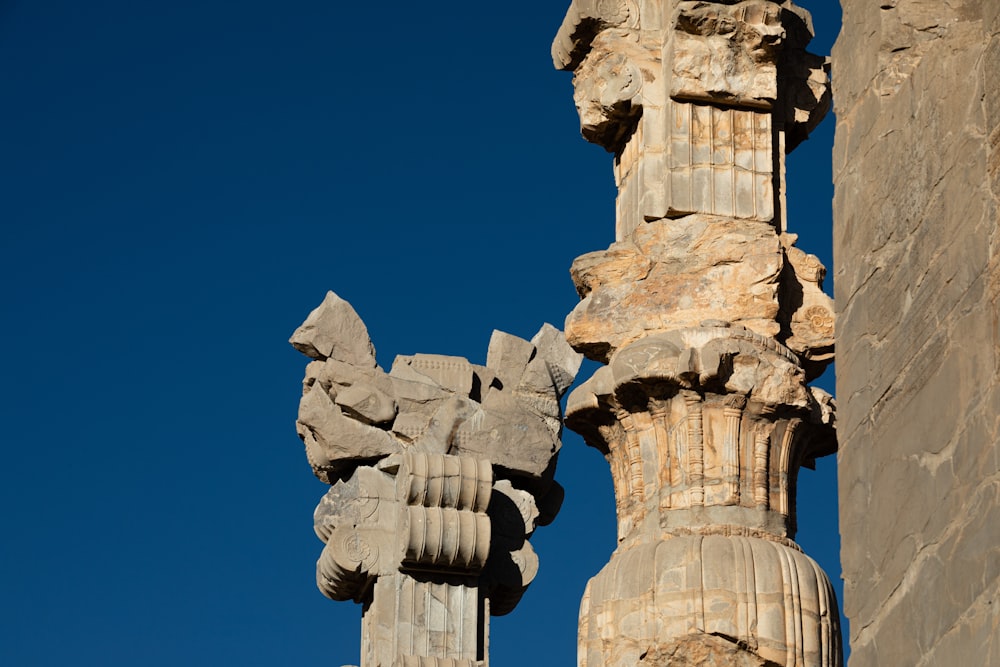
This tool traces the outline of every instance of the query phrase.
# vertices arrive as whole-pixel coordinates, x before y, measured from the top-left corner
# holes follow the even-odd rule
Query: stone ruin
[[[561,425],[560,402],[584,355],[604,365],[568,396],[565,423],[606,456],[614,483],[619,543],[608,564],[590,580],[580,607],[579,667],[698,665],[838,667],[842,662],[838,608],[828,577],[795,543],[797,471],[838,449],[832,397],[809,385],[834,358],[834,306],[822,290],[825,268],[795,245],[784,206],[785,156],[807,137],[831,106],[828,60],[805,51],[813,33],[810,14],[789,0],[573,0],[552,47],[554,66],[572,73],[582,135],[611,153],[618,191],[614,240],[609,248],[578,257],[570,271],[582,302],[567,316],[565,336],[546,325],[531,342],[495,332],[485,367],[438,355],[399,356],[388,374],[378,367],[366,329],[351,307],[332,293],[295,333],[291,343],[310,358],[297,426],[314,472],[331,487],[315,512],[316,533],[326,542],[316,570],[319,587],[329,598],[364,602],[362,667],[485,667],[488,615],[510,612],[536,573],[537,561],[527,538],[556,514],[563,497],[553,475]],[[1000,132],[1000,5],[991,1],[844,0],[845,30],[837,44],[845,70],[837,148],[838,291],[848,346],[838,385],[851,402],[841,478],[848,614],[864,623],[852,633],[853,664],[1000,664],[996,515],[998,355],[996,242]],[[910,336],[904,345],[886,345],[878,331],[926,330],[930,310],[948,336]],[[918,484],[921,495],[896,512],[901,468]],[[955,131],[943,117],[944,98],[961,127]],[[950,210],[941,192],[959,193],[962,205]],[[950,337],[960,321],[967,335]]]
[[[496,330],[490,340],[485,367],[462,358],[428,354],[397,356],[388,374],[378,366],[367,329],[350,304],[331,292],[290,338],[293,346],[309,358],[296,427],[315,475],[331,487],[314,511],[314,531],[325,544],[317,564],[317,583],[321,593],[334,600],[364,603],[362,667],[478,667],[487,665],[488,617],[511,612],[538,571],[538,559],[528,540],[535,529],[552,521],[562,504],[563,490],[553,478],[562,425],[560,399],[573,381],[583,357],[570,348],[561,332],[546,323],[530,342]]]
[[[813,33],[809,14],[789,1],[748,0],[743,2],[574,0],[551,49],[556,68],[571,71],[583,136],[612,153],[618,190],[615,242],[606,250],[578,257],[570,271],[582,300],[565,321],[569,344],[603,366],[568,397],[566,424],[607,457],[615,485],[619,544],[606,567],[589,582],[580,608],[579,667],[654,665],[768,665],[834,667],[842,664],[838,605],[826,574],[794,542],[797,469],[837,450],[832,397],[808,384],[833,360],[834,308],[820,287],[825,270],[816,258],[795,247],[783,208],[785,155],[806,137],[830,106],[826,61],[804,50]]]

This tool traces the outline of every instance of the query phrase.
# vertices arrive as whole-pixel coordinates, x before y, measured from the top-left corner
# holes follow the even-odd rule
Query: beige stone
[[[615,176],[619,191],[617,206],[617,240],[623,239],[644,221],[701,213],[770,222],[780,213],[775,164],[783,164],[783,151],[774,156],[772,146],[792,150],[824,116],[831,102],[826,60],[804,51],[813,31],[809,14],[792,3],[749,0],[742,2],[634,2],[630,0],[574,0],[552,46],[555,67],[573,71],[576,102],[583,136],[615,154]]]
[[[296,349],[310,357],[323,360],[330,358],[357,366],[366,367],[375,366],[375,350],[371,342],[367,329],[351,305],[330,290],[321,305],[312,311],[303,324],[293,333],[290,342]]]
[[[538,559],[528,541],[537,526],[550,522],[560,507],[563,490],[552,480],[561,429],[560,398],[573,381],[582,359],[552,325],[544,325],[530,342],[498,331],[492,335],[486,367],[472,364],[465,358],[423,354],[397,357],[388,375],[377,366],[366,328],[352,307],[331,292],[292,337],[292,345],[315,360],[307,364],[297,426],[315,475],[332,486],[314,512],[314,529],[325,545],[317,563],[317,585],[323,594],[335,600],[351,600],[364,604],[362,667],[484,667],[487,663],[488,615],[512,612],[538,571]]]
[[[582,301],[565,321],[568,342],[592,359],[606,362],[616,350],[641,337],[678,328],[697,326],[707,320],[729,321],[783,342],[803,359],[810,379],[818,375],[834,357],[834,312],[832,300],[821,290],[826,270],[816,257],[794,247],[795,235],[776,235],[771,224],[701,215],[647,223],[635,230],[628,239],[614,243],[608,250],[578,257],[570,272]]]
[[[581,608],[580,659],[581,665],[735,665],[840,665],[838,611],[830,582],[816,563],[796,549],[780,542],[746,537],[711,535],[680,537],[616,551],[608,565],[589,582]]]
[[[800,356],[810,379],[819,375],[834,357],[835,335],[835,311],[833,301],[822,289],[826,272],[825,268],[816,257],[794,247],[796,236],[791,234],[782,234],[782,242],[786,259],[780,296],[781,310],[779,318],[786,332],[782,337],[784,344]]]
[[[722,636],[704,634],[687,637],[673,645],[649,650],[640,656],[639,665],[655,667],[774,667],[777,663],[771,662],[745,650],[738,644]]]
[[[342,411],[322,388],[317,388],[303,396],[299,410],[298,430],[306,445],[308,458],[318,474],[325,482],[329,474],[360,460],[379,458],[400,451],[401,443],[385,431],[357,420]]]
[[[777,75],[777,62],[785,32],[782,21],[780,5],[762,0],[751,0],[731,5],[713,2],[687,1],[678,3],[671,63],[671,96],[677,99],[692,99],[712,102],[723,101],[735,104],[770,108],[778,96]]]
[[[630,240],[615,243],[607,253],[592,253],[577,260],[570,271],[583,299],[566,321],[568,342],[594,360],[606,361],[615,350],[644,335],[698,325],[701,321],[715,319],[738,323],[765,335],[776,336],[781,328],[777,321],[779,279],[783,265],[781,246],[771,225],[701,216],[647,223],[636,230]]]
[[[555,66],[574,71],[575,98],[583,136],[613,153],[617,193],[615,241],[608,250],[578,257],[570,271],[582,301],[566,320],[567,341],[590,358],[607,364],[569,395],[566,422],[608,459],[615,490],[619,544],[608,565],[589,582],[580,610],[579,667],[694,664],[839,667],[842,661],[837,606],[828,577],[792,542],[796,530],[795,491],[798,468],[837,450],[833,398],[807,384],[833,359],[834,305],[821,289],[824,271],[817,259],[796,247],[783,213],[784,155],[807,135],[827,110],[830,99],[826,60],[804,51],[813,31],[808,13],[786,1],[591,2],[573,1],[553,46]]]
[[[473,366],[464,358],[439,355],[418,354],[411,356],[396,356],[390,374],[399,377],[407,377],[402,374],[401,366],[407,366],[417,374],[425,376],[421,381],[437,385],[448,391],[464,396],[469,396],[472,391],[475,374]]]

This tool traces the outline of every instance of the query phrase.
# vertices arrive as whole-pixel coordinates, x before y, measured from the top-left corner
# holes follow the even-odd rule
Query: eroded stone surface
[[[488,626],[483,598],[488,598],[492,615],[506,614],[513,609],[538,571],[538,559],[527,540],[538,526],[550,522],[561,505],[562,489],[552,480],[561,432],[560,399],[573,380],[582,360],[556,328],[545,324],[530,342],[498,331],[491,338],[486,367],[459,357],[423,354],[397,357],[389,373],[377,366],[366,328],[351,306],[331,292],[292,337],[292,345],[315,360],[307,365],[297,426],[315,475],[332,486],[315,511],[314,527],[325,546],[317,565],[317,586],[331,599],[364,602],[362,667],[395,666],[485,667]]]
[[[324,360],[330,358],[360,367],[375,367],[375,350],[372,344],[366,327],[351,305],[330,290],[320,305],[310,313],[306,320],[293,334],[289,342],[302,353],[314,359]]]
[[[584,136],[615,154],[615,173],[619,191],[617,207],[618,241],[645,221],[701,213],[769,222],[780,212],[775,187],[785,155],[773,153],[773,145],[792,150],[822,118],[831,104],[826,60],[804,51],[813,31],[808,13],[787,1],[748,0],[743,2],[634,2],[630,0],[574,0],[552,47],[555,67],[574,71],[575,100]],[[772,140],[777,132],[782,138],[776,145]]]
[[[825,269],[816,257],[794,247],[795,235],[777,235],[770,224],[695,214],[678,219],[649,222],[636,229],[627,239],[615,243],[606,251],[589,253],[576,259],[570,271],[582,300],[566,320],[566,335],[569,343],[593,360],[607,362],[616,350],[641,337],[680,328],[697,326],[707,320],[728,321],[781,341],[804,359],[810,378],[818,376],[834,356],[834,312],[832,300],[821,290]]]
[[[653,667],[776,667],[780,664],[766,660],[748,651],[737,643],[724,636],[703,634],[687,637],[671,646],[653,649],[640,656],[639,665]]]
[[[476,366],[464,358],[424,354],[397,357],[388,375],[375,364],[366,328],[352,307],[331,292],[293,336],[292,343],[303,352],[319,359],[308,365],[297,427],[317,476],[328,482],[362,462],[377,459],[414,446],[423,451],[487,459],[543,491],[552,480],[553,458],[560,448],[561,414],[559,401],[579,369],[581,356],[572,350],[559,330],[545,324],[530,342],[498,331],[492,337],[486,366]],[[363,332],[363,340],[345,340],[346,334]]]
[[[570,344],[596,360],[606,362],[614,351],[643,336],[679,328],[698,326],[702,321],[715,319],[738,323],[764,335],[775,336],[781,329],[777,321],[779,280],[783,266],[782,248],[771,224],[722,219],[701,215],[643,224],[626,240],[615,243],[607,252],[587,254],[575,261],[571,273],[583,299],[566,321],[566,334]]]
[[[708,101],[723,101],[746,105],[770,107],[778,96],[777,62],[785,35],[781,6],[772,2],[743,2],[732,5],[715,2],[687,1],[678,3],[671,75],[671,95],[676,98],[701,99]]]
[[[573,71],[576,103],[584,137],[613,153],[618,194],[615,241],[608,250],[578,257],[571,272],[582,301],[566,320],[567,341],[590,358],[608,364],[569,396],[566,423],[606,456],[614,480],[619,544],[608,565],[591,580],[580,609],[579,667],[627,667],[671,664],[840,667],[839,616],[828,578],[792,541],[796,529],[795,486],[799,467],[836,450],[833,399],[806,384],[833,359],[834,314],[832,302],[822,291],[823,266],[796,246],[782,209],[785,156],[826,113],[830,99],[826,59],[805,52],[812,30],[809,14],[789,1],[754,0],[651,2],[575,0],[552,47],[555,66]]]
[[[834,272],[838,318],[838,395],[841,399],[842,450],[838,462],[845,614],[851,619],[851,665],[1000,665],[1000,553],[997,528],[1000,523],[1000,407],[997,312],[1000,303],[998,203],[1000,199],[1000,4],[989,0],[968,0],[956,3],[903,0],[874,3],[844,0],[844,27],[833,52],[838,121],[834,157]]]

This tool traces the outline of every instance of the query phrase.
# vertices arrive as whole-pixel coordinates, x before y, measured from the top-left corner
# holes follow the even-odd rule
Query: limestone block
[[[411,506],[438,507],[481,513],[487,511],[492,493],[493,475],[488,460],[429,454],[410,451],[403,455],[387,459],[379,464],[380,469],[393,471],[398,475],[397,494],[399,501]]]
[[[412,449],[420,451],[443,454],[448,453],[452,449],[456,431],[460,425],[473,416],[478,408],[478,404],[470,399],[457,395],[453,395],[438,404],[436,410],[429,419],[424,421],[420,431],[413,439]]]
[[[475,514],[451,508],[410,506],[403,515],[399,531],[405,537],[402,565],[409,567],[431,567],[435,570],[479,571],[485,565],[490,545],[490,520],[485,514]]]
[[[323,361],[314,361],[308,365],[304,384],[309,389],[316,382],[334,398],[345,388],[353,386],[368,386],[375,390],[390,397],[394,392],[390,378],[380,367],[357,366],[330,358]]]
[[[546,357],[531,343],[506,334],[494,333],[491,362],[499,366],[498,374],[504,387],[496,386],[491,380],[480,402],[468,397],[483,380],[491,377],[493,368],[478,369],[462,359],[427,355],[400,358],[390,373],[400,407],[392,430],[422,450],[484,457],[519,474],[538,480],[550,475],[550,460],[558,448],[560,410],[557,395],[571,382],[579,363],[579,355],[568,348],[557,329],[549,327],[538,340]]]
[[[672,55],[672,96],[677,99],[689,99],[768,107],[777,99],[777,60],[785,32],[782,22],[782,7],[776,3],[763,0],[749,0],[730,5],[717,2],[687,1],[678,3]]]
[[[441,658],[422,656],[403,655],[399,657],[397,661],[393,663],[393,667],[482,667],[485,663],[482,661],[466,659]]]
[[[361,601],[370,585],[376,578],[371,570],[376,568],[381,553],[377,550],[380,540],[372,539],[371,530],[338,529],[331,530],[326,544],[317,562],[316,575],[317,587],[327,597],[335,601]]]
[[[787,0],[779,3],[762,0],[662,3],[608,0],[595,3],[573,2],[552,48],[556,68],[574,71],[574,97],[584,137],[615,154],[615,177],[618,188],[616,238],[622,239],[645,221],[699,213],[768,221],[774,220],[782,183],[783,154],[799,144],[826,114],[831,102],[827,60],[804,51],[813,34],[810,14]]]
[[[718,107],[674,101],[668,105],[669,124],[668,129],[669,168],[666,176],[667,182],[668,216],[673,218],[696,213],[741,218],[766,222],[773,220],[775,208],[773,141],[773,119],[769,112]]]
[[[997,78],[997,3],[983,0],[955,3],[904,0],[876,3],[844,0],[845,25],[834,50],[837,119],[834,226],[838,351],[838,395],[848,424],[838,462],[846,611],[851,621],[852,665],[868,667],[893,662],[927,665],[1000,664],[997,613],[997,466],[1000,461],[997,413],[997,192],[1000,82]]]
[[[585,139],[602,146],[610,152],[619,152],[635,129],[644,105],[644,82],[655,78],[659,70],[657,53],[653,46],[640,43],[627,32],[607,29],[595,38],[586,57],[574,73],[574,100],[581,120],[581,132]]]
[[[501,389],[508,389],[516,387],[528,363],[535,354],[535,346],[528,341],[504,332],[494,330],[489,343],[487,358],[487,367],[496,373],[497,378],[502,382]]]
[[[693,1],[678,3],[671,57],[671,95],[678,100],[691,100],[774,110],[786,129],[785,151],[790,152],[815,128],[829,110],[832,101],[828,59],[808,53],[805,48],[814,35],[810,13],[792,3],[751,0],[743,2],[728,3]]]
[[[511,612],[538,571],[538,559],[527,540],[537,526],[550,522],[561,507],[562,489],[552,481],[561,427],[560,398],[572,383],[582,360],[556,328],[546,324],[530,342],[498,331],[492,335],[486,366],[474,365],[464,358],[422,354],[397,357],[388,375],[375,364],[374,355],[351,347],[365,327],[350,305],[331,294],[293,336],[293,345],[316,360],[307,364],[297,426],[315,475],[332,486],[314,513],[314,529],[325,545],[316,566],[317,584],[324,596],[363,603],[363,666],[485,667],[487,615]]]
[[[574,260],[571,271],[579,295],[582,299],[595,289],[605,284],[613,285],[634,283],[644,279],[649,275],[653,262],[651,258],[640,255],[632,243],[615,243],[605,251],[596,251],[582,255]]]
[[[543,357],[535,357],[527,366],[517,387],[515,395],[519,397],[524,397],[529,400],[537,399],[542,407],[542,415],[547,416],[558,416],[558,400],[561,395],[558,385],[563,384],[553,377],[553,370],[558,372],[558,368],[554,370]],[[545,403],[554,406],[555,413],[545,409]]]
[[[361,367],[372,367],[376,365],[375,352],[366,327],[351,305],[330,290],[321,305],[311,312],[305,321],[293,334],[289,342],[298,350],[307,356],[316,359],[324,359],[331,358]]]
[[[467,397],[471,395],[475,376],[475,369],[465,358],[441,355],[417,354],[412,356],[396,356],[390,375],[416,379],[412,374],[404,375],[404,366],[427,378],[428,382],[435,384],[448,391]]]
[[[640,655],[639,667],[773,667],[775,663],[767,660],[724,637],[702,633],[694,633],[674,642],[653,648]]]
[[[397,518],[394,483],[392,477],[374,468],[363,466],[356,469],[350,477],[336,481],[317,506],[314,515],[314,531],[326,545],[317,563],[317,585],[323,594],[334,600],[360,600],[376,576],[388,574],[395,571],[398,567],[393,531]]]
[[[486,458],[513,474],[543,485],[551,479],[554,458],[561,446],[557,437],[542,419],[515,404],[507,409],[499,408],[479,409],[460,425],[454,437],[452,451],[463,455]]]
[[[673,383],[686,388],[699,388],[716,390],[721,394],[745,395],[749,400],[773,407],[783,406],[805,408],[809,405],[811,394],[806,386],[795,356],[773,340],[737,326],[716,325],[689,329],[679,329],[646,337],[619,351],[608,364],[614,378],[614,391],[629,383],[654,379]]]
[[[392,576],[379,578],[374,587],[374,603],[363,611],[363,631],[364,643],[362,665],[401,667],[483,667],[486,631],[481,613],[482,592],[468,580],[454,579],[417,578],[401,573]]]
[[[429,568],[441,572],[477,572],[482,570],[490,553],[490,519],[487,514],[493,483],[493,472],[489,461],[410,451],[382,460],[377,467],[360,466],[347,478],[334,483],[314,511],[314,529],[326,545],[317,566],[317,580],[322,593],[336,600],[361,599],[375,577],[389,575],[407,567]]]
[[[370,424],[385,424],[393,421],[397,413],[397,407],[395,399],[374,387],[359,385],[353,385],[338,392],[334,400],[344,411],[359,421]]]
[[[783,267],[783,258],[778,238],[769,224],[698,216],[645,224],[637,229],[632,239],[614,244],[608,254],[606,264],[599,262],[601,256],[592,252],[570,270],[583,299],[566,320],[566,334],[569,344],[589,358],[606,362],[615,350],[644,335],[678,328],[696,326],[706,320],[722,320],[740,324],[763,335],[776,336],[780,329],[777,322],[779,278]],[[630,256],[637,265],[651,267],[645,275],[621,271]],[[616,283],[624,275],[635,279]]]
[[[347,462],[381,458],[401,450],[401,443],[386,432],[352,418],[344,413],[325,391],[315,389],[301,398],[297,426],[300,436],[305,439],[308,458],[319,476],[321,470],[327,473],[348,464]]]
[[[531,344],[536,347],[538,357],[544,360],[550,372],[551,380],[549,387],[544,388],[546,393],[550,387],[554,389],[557,397],[561,397],[573,382],[582,362],[582,355],[574,351],[567,342],[564,333],[546,322],[531,340]],[[525,386],[522,381],[521,388]]]
[[[321,540],[326,541],[336,527],[380,526],[390,533],[395,523],[394,503],[397,493],[393,477],[381,470],[367,466],[360,466],[349,478],[336,481],[322,498],[314,512],[314,530]]]
[[[393,395],[399,406],[397,417],[392,427],[392,432],[408,441],[414,441],[425,431],[433,416],[452,395],[438,385],[428,382],[426,376],[422,376],[405,365],[396,371],[418,378],[417,382],[393,375],[389,375],[393,389]]]
[[[556,69],[575,70],[591,48],[591,43],[595,36],[607,29],[635,29],[639,27],[640,16],[636,0],[573,0],[553,43],[551,53]]]
[[[625,546],[664,535],[700,533],[793,537],[796,529],[795,490],[798,466],[836,451],[834,403],[827,393],[806,387],[804,373],[794,354],[773,340],[739,327],[716,326],[677,330],[645,337],[616,352],[610,363],[572,393],[568,400],[566,424],[608,457],[614,483],[620,543]]]
[[[833,359],[835,342],[834,329],[835,317],[833,300],[822,290],[826,270],[816,257],[794,247],[795,235],[782,234],[782,243],[785,250],[786,268],[782,281],[781,303],[782,311],[780,317],[782,324],[792,334],[782,342],[799,355],[805,365],[809,379],[818,376]]]

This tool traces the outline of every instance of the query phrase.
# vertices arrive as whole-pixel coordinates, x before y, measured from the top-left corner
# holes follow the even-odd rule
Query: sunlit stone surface
[[[789,1],[710,2],[575,0],[552,46],[555,66],[572,71],[583,136],[612,153],[619,192],[614,244],[576,259],[571,272],[582,301],[566,321],[566,336],[575,349],[606,365],[568,397],[567,424],[607,457],[615,485],[619,544],[608,565],[590,581],[580,608],[579,667],[633,667],[637,665],[763,665],[838,667],[842,662],[837,604],[827,575],[795,545],[795,486],[799,467],[836,451],[834,404],[828,395],[807,385],[833,359],[834,304],[821,290],[825,271],[816,258],[796,248],[783,211],[784,156],[820,121],[830,104],[826,61],[803,50],[813,34],[809,14]]]
[[[572,383],[581,361],[558,330],[546,324],[530,342],[498,331],[491,338],[485,367],[458,357],[421,354],[397,357],[388,374],[378,366],[367,329],[350,304],[331,292],[294,333],[290,343],[313,360],[307,365],[297,427],[315,475],[332,487],[315,508],[314,529],[325,545],[316,567],[320,592],[334,600],[352,600],[363,605],[361,667],[485,667],[488,663],[488,617],[511,612],[538,571],[538,559],[528,541],[536,527],[551,522],[562,503],[562,490],[553,478],[561,431],[560,399]]]

